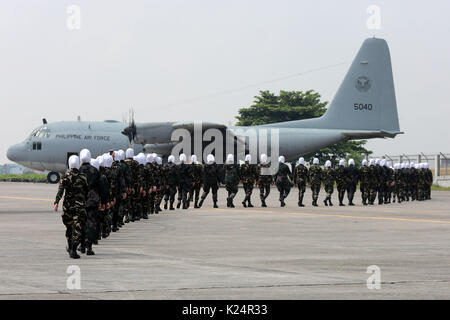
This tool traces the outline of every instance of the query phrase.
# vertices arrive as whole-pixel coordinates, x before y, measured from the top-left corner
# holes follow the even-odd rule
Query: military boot
[[[164,205],[164,209],[167,210],[168,206],[168,201],[165,201]]]
[[[175,210],[174,205],[173,207],[173,203],[175,202],[171,201],[170,202],[169,210]]]
[[[305,206],[302,202],[301,199],[298,203],[299,208],[300,207],[304,207]]]
[[[312,205],[316,207],[318,207],[317,200],[313,200]]]
[[[203,206],[204,199],[202,198],[198,204],[197,208],[201,208],[202,204]]]
[[[86,245],[87,248],[86,255],[95,255],[94,251],[92,249],[92,245],[89,241]]]
[[[181,205],[181,201],[178,201],[176,208],[179,209],[180,209]]]
[[[66,250],[69,254],[72,249],[72,244],[70,239],[67,239],[67,245]]]
[[[254,207],[252,204],[250,198],[248,201],[248,205],[246,206],[250,207]]]
[[[262,204],[261,206],[263,207],[267,207],[266,203],[264,199],[261,200]]]
[[[86,252],[85,244],[83,243],[81,243],[79,249],[80,253],[85,254],[83,253],[87,253]]]
[[[214,201],[214,205],[213,206],[214,208],[218,208],[217,201]]]
[[[200,208],[198,202],[198,200],[195,200],[194,204],[194,208]]]
[[[78,243],[74,242],[70,248],[69,254],[70,258],[74,259],[78,259],[81,257],[77,254],[76,250],[78,245]]]
[[[327,198],[323,201],[326,207],[327,205],[328,207],[328,198]]]
[[[148,214],[149,213],[145,212],[143,214],[143,219],[148,219]]]
[[[328,199],[329,206],[333,206],[333,203],[331,202],[331,198]]]
[[[279,201],[281,202],[280,203],[281,207],[284,207],[285,205],[284,199],[283,199]]]
[[[244,201],[242,203],[245,208],[247,207],[246,200],[245,198]]]
[[[230,199],[231,198],[227,197],[227,207],[230,207]]]

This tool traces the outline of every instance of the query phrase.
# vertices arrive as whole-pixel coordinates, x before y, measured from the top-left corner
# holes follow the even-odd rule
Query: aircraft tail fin
[[[317,119],[323,128],[329,128],[353,131],[367,131],[385,132],[387,136],[394,136],[400,133],[395,93],[389,48],[385,39],[370,38],[364,41],[352,64],[327,111],[321,118]]]

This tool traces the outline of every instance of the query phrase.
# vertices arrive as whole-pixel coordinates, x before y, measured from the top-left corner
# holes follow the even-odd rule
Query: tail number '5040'
[[[366,104],[358,103],[354,103],[354,110],[366,110],[371,111],[372,109],[372,104]]]

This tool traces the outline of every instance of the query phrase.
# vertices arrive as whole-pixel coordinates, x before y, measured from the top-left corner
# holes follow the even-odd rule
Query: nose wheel
[[[50,172],[49,174],[48,172],[47,179],[50,184],[55,184],[59,182],[60,181],[60,177],[59,173],[55,172]]]

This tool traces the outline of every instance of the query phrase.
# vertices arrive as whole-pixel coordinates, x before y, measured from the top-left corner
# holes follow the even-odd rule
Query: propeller
[[[134,119],[134,110],[131,108],[129,111],[129,122],[128,120],[129,126],[127,127],[121,132],[122,134],[127,136],[131,145],[132,141],[133,142],[136,135],[136,127]]]

